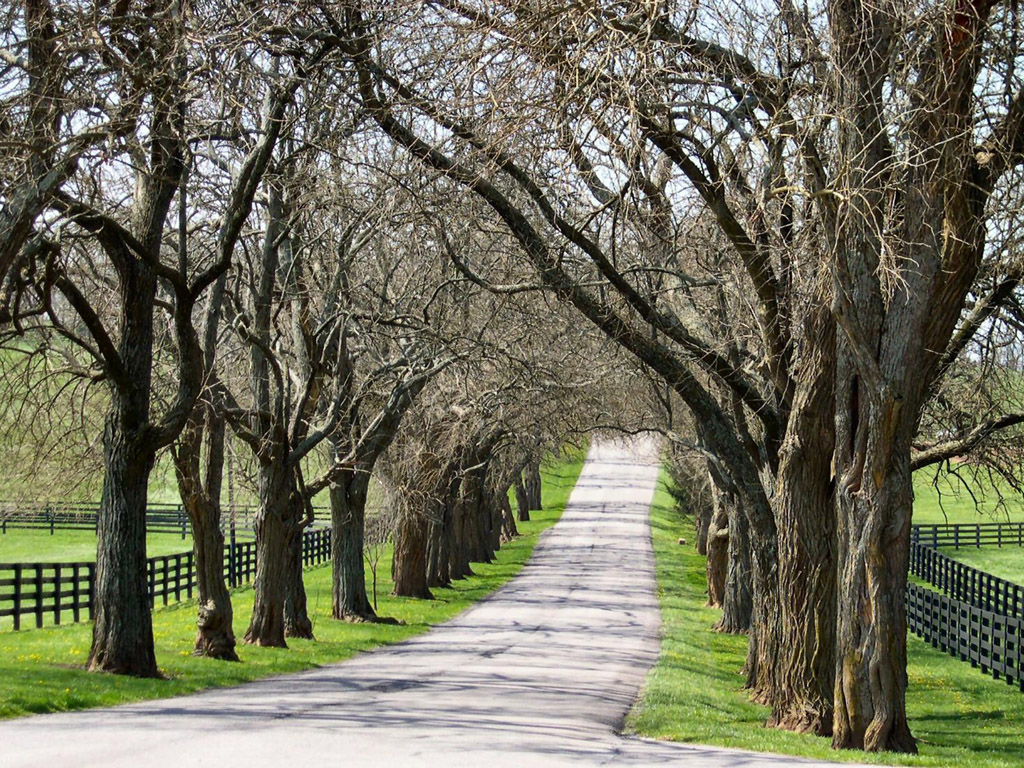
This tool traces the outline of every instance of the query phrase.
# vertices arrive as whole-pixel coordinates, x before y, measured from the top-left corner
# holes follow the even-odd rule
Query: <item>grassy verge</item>
[[[704,558],[676,542],[681,535],[692,539],[692,524],[677,513],[663,484],[669,480],[664,471],[651,514],[663,626],[662,655],[647,679],[644,692],[627,721],[631,730],[643,736],[838,761],[930,766],[969,766],[973,768],[998,768],[1024,765],[1024,694],[928,646],[912,635],[909,639],[909,687],[907,703],[913,731],[919,740],[919,756],[831,751],[828,740],[763,728],[768,710],[749,702],[741,687],[746,638],[711,632],[718,611],[705,608]]]
[[[347,624],[330,620],[330,569],[320,568],[307,572],[306,588],[317,641],[291,641],[289,650],[239,646],[242,663],[234,664],[191,657],[195,629],[195,606],[191,602],[154,612],[154,629],[158,662],[166,678],[162,680],[143,680],[87,673],[82,667],[89,650],[91,624],[0,634],[0,718],[118,704],[138,700],[176,696],[208,688],[238,684],[266,676],[311,668],[349,658],[359,652],[409,638],[453,617],[505,583],[523,567],[543,531],[558,521],[581,469],[584,456],[579,452],[563,460],[549,462],[543,469],[543,510],[531,513],[531,522],[519,524],[520,537],[502,548],[494,564],[473,565],[476,576],[457,583],[451,588],[434,590],[436,600],[426,601],[392,597],[387,552],[381,560],[378,613],[404,621],[404,625]],[[235,632],[241,638],[252,608],[252,590],[240,590],[234,594]]]

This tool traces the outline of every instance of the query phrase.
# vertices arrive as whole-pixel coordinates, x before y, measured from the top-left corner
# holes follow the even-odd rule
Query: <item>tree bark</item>
[[[750,631],[753,612],[753,607],[750,542],[748,523],[742,509],[741,503],[733,493],[723,493],[720,502],[726,511],[726,548],[727,546],[725,577],[722,587],[722,617],[714,628],[721,633],[740,634]]]
[[[259,475],[259,506],[254,519],[257,559],[256,573],[253,584],[254,594],[254,607],[249,627],[244,638],[245,643],[271,647],[287,647],[285,639],[285,601],[288,596],[289,582],[289,571],[292,561],[291,547],[295,524],[293,507],[291,501],[291,473],[283,459],[261,463]]]
[[[721,492],[713,487],[713,512],[709,517],[706,535],[706,540],[708,597],[707,606],[720,608],[724,603],[726,581],[729,564],[729,521],[728,508],[720,500]]]
[[[153,301],[156,285],[155,277],[149,266],[130,260],[122,266],[120,278],[121,307],[119,356],[130,386],[119,384],[112,387],[112,400],[104,431],[105,474],[98,519],[93,639],[87,669],[143,677],[159,677],[153,641],[150,598],[147,590],[146,513],[148,481],[155,457],[143,441],[149,418],[152,369],[153,323]]]
[[[521,475],[516,478],[514,485],[514,490],[517,510],[517,514],[519,522],[528,522],[530,518],[529,498]]]
[[[836,526],[831,477],[834,442],[835,325],[822,300],[821,310],[812,310],[804,341],[799,380],[780,457],[775,507],[779,539],[779,627],[781,634],[779,667],[769,726],[826,736],[832,732],[835,661],[836,594]]]
[[[525,471],[526,488],[529,496],[528,503],[529,510],[543,510],[542,491],[542,483],[540,471],[540,460],[534,460],[529,463]]]
[[[511,541],[519,535],[516,523],[516,519],[511,507],[511,503],[507,492],[499,494],[502,521],[501,532],[501,542],[506,543]]]
[[[220,528],[220,504],[213,504],[203,499],[185,504],[192,526],[196,559],[198,602],[197,633],[193,655],[229,661],[238,661],[235,636],[233,630],[233,610],[230,593],[224,579],[224,535]]]
[[[115,394],[112,412],[108,418],[104,437],[105,475],[98,519],[93,638],[87,669],[141,677],[159,677],[154,650],[150,599],[147,587],[146,540],[146,508],[148,480],[153,458],[137,449],[138,430],[131,428],[130,409],[119,394]]]
[[[292,529],[289,536],[287,571],[287,580],[284,609],[284,627],[286,638],[314,639],[312,622],[308,614],[307,598],[304,585],[303,546],[305,527],[299,522],[305,511],[300,509],[305,503],[296,492],[290,503],[294,506]]]
[[[856,393],[860,383],[848,361],[843,361],[837,391],[837,459],[839,528],[837,653],[834,698],[833,747],[916,753],[916,743],[909,729],[905,707],[907,649],[905,596],[909,555],[909,537],[913,495],[910,465],[911,431],[900,421],[901,400],[881,392],[875,399]]]
[[[449,535],[451,540],[449,564],[449,572],[451,579],[458,580],[474,575],[470,563],[467,536],[468,525],[466,521],[466,507],[462,489],[463,482],[460,482],[450,501],[451,527]]]
[[[366,592],[364,554],[365,508],[369,478],[369,473],[344,472],[329,490],[332,520],[332,618],[349,621],[372,621],[377,618]]]
[[[179,492],[192,528],[196,563],[198,602],[197,633],[193,655],[238,662],[233,625],[233,611],[230,594],[224,579],[224,536],[220,528],[220,491],[223,472],[225,424],[208,406],[197,405],[173,453]],[[202,443],[204,436],[206,441],[206,484],[201,474]]]
[[[392,572],[395,595],[425,599],[434,599],[427,585],[426,557],[428,524],[427,516],[419,510],[404,510],[400,517],[396,528]]]

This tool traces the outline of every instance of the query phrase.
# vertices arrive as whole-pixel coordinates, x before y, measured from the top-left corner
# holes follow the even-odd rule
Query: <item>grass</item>
[[[944,475],[934,484],[934,470],[922,470],[914,474],[914,488],[915,494],[913,522],[919,524],[968,523],[1001,521],[1024,522],[1024,499],[1004,485],[997,488],[984,483],[973,489],[974,497],[954,475]],[[998,503],[1001,495],[1002,503]]]
[[[1015,545],[999,548],[992,544],[979,548],[963,547],[958,550],[951,547],[940,549],[944,554],[958,561],[978,569],[1020,585],[1024,585],[1024,549]]]
[[[10,528],[6,534],[0,535],[0,563],[29,562],[93,562],[96,558],[96,537],[94,532],[86,530],[58,530],[52,535],[46,530]],[[190,551],[192,545],[191,536],[184,539],[179,534],[161,533],[150,533],[147,538],[147,556],[152,557]]]
[[[309,606],[317,641],[291,640],[289,650],[238,646],[242,664],[225,663],[190,656],[195,632],[195,604],[187,603],[154,612],[154,630],[158,663],[166,679],[144,680],[86,672],[82,667],[89,651],[91,624],[0,634],[0,718],[119,704],[139,700],[177,696],[212,687],[234,685],[276,674],[297,671],[340,661],[366,650],[407,639],[459,614],[512,578],[524,566],[542,532],[558,521],[582,467],[583,452],[575,452],[563,460],[551,461],[543,469],[543,510],[531,513],[531,522],[519,524],[520,537],[502,548],[494,564],[474,564],[475,576],[455,584],[452,588],[434,590],[436,600],[428,601],[392,597],[389,568],[381,567],[378,614],[402,620],[403,625],[349,624],[330,620],[330,568],[313,569],[305,575]],[[252,608],[252,590],[239,590],[233,594],[236,636],[242,636]]]
[[[680,536],[692,537],[692,524],[676,512],[664,484],[669,480],[664,471],[651,513],[662,619],[662,652],[627,723],[630,730],[647,737],[793,755],[832,761],[929,766],[969,766],[973,768],[998,768],[1024,765],[1024,694],[928,646],[912,635],[909,639],[909,685],[907,703],[912,729],[919,740],[920,755],[911,756],[831,750],[827,739],[763,728],[768,709],[749,702],[741,686],[747,638],[716,633],[710,630],[719,612],[705,607],[704,558],[676,543]]]

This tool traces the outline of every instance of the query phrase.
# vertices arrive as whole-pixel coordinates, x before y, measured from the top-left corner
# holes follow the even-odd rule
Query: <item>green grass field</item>
[[[296,671],[343,660],[359,652],[414,636],[458,614],[512,578],[528,559],[542,532],[557,522],[582,467],[583,453],[576,453],[567,459],[549,462],[543,469],[543,511],[531,513],[531,522],[519,525],[521,536],[501,549],[495,564],[473,564],[476,576],[457,583],[452,588],[434,590],[436,600],[426,601],[392,597],[388,553],[381,559],[378,614],[399,619],[402,625],[350,624],[330,620],[330,569],[323,566],[306,573],[309,608],[317,641],[291,641],[289,650],[239,646],[240,664],[194,658],[191,653],[195,630],[195,603],[186,603],[154,612],[154,629],[158,662],[165,680],[142,680],[86,672],[82,667],[89,651],[91,624],[18,632],[0,632],[0,719],[36,713],[115,705],[132,701],[181,695],[211,687],[234,685],[270,675]],[[252,607],[252,590],[234,592],[235,630],[238,637],[243,635]]]
[[[993,545],[979,548],[963,547],[958,550],[951,547],[940,549],[944,554],[960,562],[1017,584],[1024,585],[1024,548],[1016,546],[1005,546],[1000,548]]]
[[[627,721],[631,731],[650,737],[848,762],[975,768],[1007,768],[1024,765],[1024,694],[928,646],[912,635],[909,639],[909,687],[907,701],[912,730],[919,740],[919,756],[831,751],[828,740],[763,728],[768,710],[749,701],[741,688],[746,638],[716,633],[710,630],[719,612],[704,607],[706,584],[704,576],[705,560],[689,547],[676,544],[680,536],[692,537],[692,524],[673,509],[671,498],[662,484],[651,511],[662,615],[662,652],[658,663],[649,675],[642,695]]]
[[[96,536],[92,531],[58,530],[52,535],[46,530],[10,528],[6,534],[0,535],[0,563],[27,562],[94,562],[96,558]],[[182,539],[180,534],[152,533],[147,536],[147,555],[151,557],[189,551],[192,546],[191,536]]]
[[[1024,499],[1005,486],[1000,486],[1002,504],[996,488],[987,483],[973,489],[974,497],[955,477],[947,476],[940,478],[937,484],[933,483],[935,473],[925,469],[914,474],[914,486],[915,496],[913,522],[917,524],[966,523],[1004,521],[1024,521]]]

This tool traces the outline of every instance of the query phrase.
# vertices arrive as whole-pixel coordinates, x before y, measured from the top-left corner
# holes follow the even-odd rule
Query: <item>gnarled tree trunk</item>
[[[883,391],[869,396],[858,391],[861,382],[846,359],[841,363],[837,391],[837,449],[836,454],[839,555],[838,562],[838,611],[833,745],[838,748],[916,752],[916,743],[908,726],[905,702],[907,649],[905,596],[909,554],[909,537],[913,496],[910,463],[912,429],[899,417],[903,401]]]
[[[720,503],[726,511],[727,537],[727,544],[725,580],[722,586],[722,617],[714,628],[720,632],[735,634],[745,633],[750,630],[753,612],[753,604],[749,524],[743,512],[740,500],[731,492],[723,492],[720,496]]]
[[[528,522],[530,518],[529,498],[521,474],[516,479],[514,485],[514,490],[516,502],[517,514],[519,522]]]
[[[332,522],[332,616],[336,619],[351,621],[373,621],[377,617],[368,598],[366,589],[364,555],[365,508],[369,478],[368,473],[344,472],[330,489],[330,498]]]
[[[428,517],[421,510],[407,509],[400,515],[396,528],[392,572],[395,595],[425,599],[434,599],[427,585],[427,571],[426,564],[428,529]]]
[[[154,459],[152,451],[144,442],[144,433],[149,424],[153,335],[153,301],[156,283],[152,269],[141,263],[129,259],[122,267],[120,287],[122,298],[120,360],[131,386],[116,385],[112,387],[112,402],[106,421],[103,440],[105,473],[98,519],[93,638],[88,664],[88,669],[142,677],[159,677],[154,651],[150,600],[147,587],[146,514],[148,482]]]
[[[505,543],[509,542],[519,535],[516,523],[516,519],[513,513],[507,491],[499,495],[502,521],[501,530],[501,542]]]
[[[197,405],[192,417],[182,434],[173,453],[179,491],[192,527],[196,565],[198,600],[197,633],[193,655],[238,662],[233,625],[233,612],[230,594],[224,578],[224,536],[220,528],[220,492],[223,473],[225,424],[208,406]],[[202,439],[206,439],[206,480],[204,484],[201,469]]]
[[[722,607],[725,597],[725,588],[729,562],[729,518],[728,509],[720,498],[721,492],[713,487],[713,513],[709,516],[709,522],[705,533],[707,558],[706,569],[708,588],[708,597],[707,606],[712,607]]]
[[[302,508],[306,503],[295,494],[292,499],[293,510],[293,523],[288,545],[287,580],[284,609],[284,626],[286,638],[314,639],[312,622],[308,614],[307,598],[304,583],[303,546],[306,525],[300,521],[304,514]]]
[[[836,528],[831,477],[834,442],[835,323],[824,306],[810,316],[804,344],[801,371],[786,436],[781,449],[775,508],[779,539],[779,626],[781,633],[779,671],[771,703],[774,710],[767,724],[784,729],[829,736],[832,730],[835,660],[836,584]]]
[[[273,647],[287,647],[285,639],[285,604],[291,579],[289,568],[293,567],[292,540],[295,531],[294,508],[291,502],[292,490],[292,475],[283,459],[261,463],[259,477],[259,506],[254,519],[257,559],[256,574],[253,582],[254,596],[254,607],[249,627],[244,638],[245,643]]]
[[[105,475],[97,529],[97,559],[95,589],[93,639],[88,665],[90,670],[144,677],[158,677],[153,641],[151,608],[147,585],[146,542],[146,509],[148,480],[153,462],[152,456],[138,450],[139,431],[132,428],[131,408],[116,394],[112,411],[108,418],[104,437]]]

